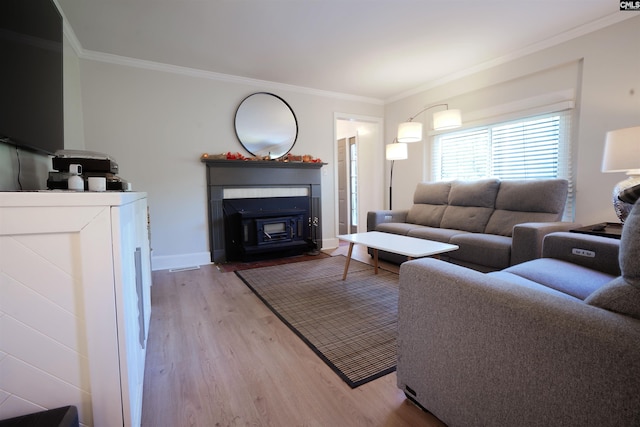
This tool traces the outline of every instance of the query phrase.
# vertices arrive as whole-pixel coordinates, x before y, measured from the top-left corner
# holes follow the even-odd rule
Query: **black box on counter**
[[[95,172],[117,174],[118,172],[118,164],[114,161],[110,159],[86,158],[74,157],[76,158],[68,157],[53,157],[52,162],[52,166],[56,171],[65,172],[69,172],[69,165],[74,164],[78,164],[82,166],[83,174],[90,172]]]

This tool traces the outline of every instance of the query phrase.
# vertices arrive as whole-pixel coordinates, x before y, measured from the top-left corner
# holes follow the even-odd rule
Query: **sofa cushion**
[[[385,232],[394,234],[405,235],[412,229],[421,227],[422,226],[410,223],[381,223],[376,226],[375,231]]]
[[[512,273],[583,300],[596,290],[613,280],[615,276],[604,273],[571,263],[556,259],[550,258],[541,258],[535,260],[529,261],[509,267],[503,271]]]
[[[568,185],[567,181],[562,179],[545,179],[543,180],[504,180],[500,184],[495,203],[495,210],[488,222],[485,232],[498,235],[511,236],[515,225],[530,222],[552,222],[561,220],[567,195]]]
[[[607,310],[626,315],[640,319],[640,288],[629,285],[622,277],[618,277],[604,286],[594,292],[585,299],[585,303]]]
[[[631,316],[640,319],[640,203],[636,202],[623,227],[623,231],[620,243],[619,261],[622,276],[613,281],[606,286],[596,291],[585,300],[586,303],[611,311]]]
[[[560,220],[564,209],[567,196],[568,186],[568,182],[563,179],[537,179],[533,180],[505,180],[501,181],[500,186],[495,202],[495,208],[501,210],[552,213],[558,215],[555,220]]]
[[[447,205],[414,204],[409,210],[407,217],[407,222],[432,227],[439,227]]]
[[[455,206],[448,206],[445,211],[440,226],[443,228],[457,229],[471,232],[480,233],[484,232],[488,221],[493,212],[493,208],[483,207]]]
[[[623,277],[627,283],[640,289],[640,202],[636,202],[625,222],[623,228],[620,245],[619,260],[621,272]]]
[[[458,245],[459,249],[451,252],[447,254],[450,258],[497,269],[507,268],[510,264],[512,239],[508,237],[487,234],[475,233],[468,233],[464,234],[457,234],[450,239],[449,243]]]
[[[452,237],[462,234],[468,234],[469,232],[460,230],[440,228],[430,227],[419,227],[411,229],[407,234],[408,236],[413,237],[436,241],[445,243],[449,243]]]
[[[448,202],[448,199],[451,186],[451,182],[422,182],[417,184],[413,200],[414,204],[409,210],[407,217],[407,222],[433,227],[439,227],[443,215]]]
[[[448,204],[439,227],[462,230],[472,232],[484,232],[485,228],[490,217],[493,212],[496,195],[500,184],[499,180],[495,179],[487,179],[475,181],[452,181],[449,195]]]
[[[494,209],[496,197],[500,186],[500,181],[496,179],[486,179],[474,181],[452,181],[447,204],[455,206],[482,207]]]
[[[497,271],[486,273],[488,276],[502,280],[513,284],[517,286],[540,291],[549,294],[558,296],[576,301],[581,301],[581,300],[570,295],[545,286],[515,274],[507,272],[503,270],[504,271]]]
[[[422,182],[418,184],[414,193],[413,204],[420,204],[443,205],[448,204],[450,190],[451,188],[451,182]]]

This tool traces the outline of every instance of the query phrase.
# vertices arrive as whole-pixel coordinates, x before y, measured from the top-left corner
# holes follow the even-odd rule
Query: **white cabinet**
[[[47,191],[43,192],[0,192],[0,419],[67,405],[77,405],[81,424],[88,426],[139,426],[142,408],[142,395],[147,333],[149,327],[151,272],[146,193],[81,193]]]

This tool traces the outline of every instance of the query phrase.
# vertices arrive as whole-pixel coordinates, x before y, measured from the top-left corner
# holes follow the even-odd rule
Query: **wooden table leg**
[[[377,274],[378,274],[378,249],[373,248],[374,262],[374,273]]]
[[[352,254],[352,252],[354,244],[353,242],[350,242],[346,261],[342,279],[343,281],[347,279],[346,278],[348,271],[349,266]]]

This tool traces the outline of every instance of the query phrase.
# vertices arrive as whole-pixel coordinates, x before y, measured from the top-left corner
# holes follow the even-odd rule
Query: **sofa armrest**
[[[570,222],[543,222],[537,223],[533,222],[517,224],[513,229],[511,255],[511,265],[519,264],[526,261],[542,257],[542,245],[544,237],[550,233],[560,231],[568,231],[580,227],[581,224]]]
[[[400,271],[397,378],[399,387],[448,425],[508,425],[517,426],[568,425],[637,425],[640,415],[640,322],[632,318],[587,305],[580,301],[514,285],[475,271],[433,259],[421,259],[402,264]]]
[[[548,258],[553,258],[565,261],[616,276],[621,274],[618,260],[619,252],[620,240],[599,236],[566,232],[553,232],[544,237],[543,244],[542,256]]]
[[[406,218],[409,210],[377,210],[375,211],[369,211],[367,214],[367,231],[374,231],[378,224],[385,223],[402,223],[406,222]]]

